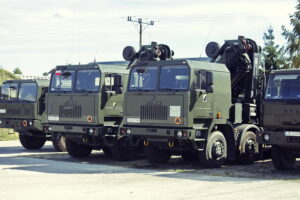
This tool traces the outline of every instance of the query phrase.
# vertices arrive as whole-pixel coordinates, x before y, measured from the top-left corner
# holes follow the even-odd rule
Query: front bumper
[[[132,136],[139,138],[144,141],[144,145],[147,145],[148,143],[165,148],[171,148],[179,150],[199,150],[203,149],[204,144],[206,136],[207,135],[205,130],[197,130],[189,128],[176,128],[172,127],[168,128],[140,127],[131,127],[127,126],[123,128],[122,127],[120,133],[124,132]]]
[[[275,145],[288,146],[300,147],[300,131],[298,132],[294,131],[258,131],[256,134],[257,138],[257,142],[261,144]]]
[[[64,133],[65,135],[82,136],[94,136],[101,137],[107,135],[113,136],[118,134],[118,127],[95,126],[84,126],[86,125],[78,126],[79,125],[76,126],[68,124],[61,124],[63,125],[57,124],[48,124],[43,126],[43,130],[47,132],[54,133]]]
[[[4,118],[0,119],[0,128],[10,128],[15,130],[16,131],[25,131],[30,130],[37,131],[41,131],[42,129],[41,121],[40,120],[22,119],[2,119]]]

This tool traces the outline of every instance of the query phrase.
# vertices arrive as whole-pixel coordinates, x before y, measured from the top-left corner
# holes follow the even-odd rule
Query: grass
[[[12,73],[7,71],[4,69],[0,69],[0,83],[1,85],[3,81],[6,80],[20,79],[20,78]]]
[[[18,137],[18,133],[13,131],[12,129],[8,129],[0,128],[0,141],[16,140],[17,140],[19,136]]]

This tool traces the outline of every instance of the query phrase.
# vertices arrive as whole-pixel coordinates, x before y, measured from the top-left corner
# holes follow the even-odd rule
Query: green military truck
[[[45,109],[46,107],[45,96],[48,90],[49,80],[12,80],[4,81],[1,87],[0,110],[0,128],[11,128],[18,132],[19,132],[19,139],[23,147],[27,149],[40,149],[45,143],[47,138],[51,137],[45,133],[42,128],[42,124],[45,120]],[[61,141],[56,140],[52,137],[54,146],[60,145],[61,148],[55,148],[59,151],[62,151]]]
[[[72,157],[79,158],[89,156],[93,149],[101,149],[107,154],[112,154],[117,160],[126,160],[132,158],[134,153],[133,148],[129,148],[130,143],[128,137],[121,136],[119,133],[119,127],[123,121],[123,92],[127,85],[128,73],[126,69],[126,65],[114,65],[94,63],[83,65],[74,65],[58,66],[52,70],[50,88],[46,98],[47,100],[47,115],[48,125],[43,128],[52,133],[63,134],[66,138],[66,147],[68,152]]]
[[[181,155],[184,160],[194,160],[199,159],[201,164],[207,167],[220,167],[226,160],[239,160],[245,163],[253,162],[257,156],[259,147],[256,141],[255,132],[260,129],[257,111],[261,94],[258,84],[258,69],[261,65],[260,58],[260,50],[254,41],[239,36],[238,40],[229,40],[220,48],[218,44],[214,42],[208,44],[206,51],[212,62],[195,61],[183,59],[179,60],[172,59],[173,51],[167,46],[154,43],[143,47],[137,52],[130,45],[123,50],[123,56],[125,60],[130,61],[130,72],[128,86],[124,99],[125,105],[124,115],[125,121],[121,131],[125,135],[130,135],[141,140],[145,147],[145,154],[150,163],[167,163],[172,154]]]
[[[288,70],[275,70],[270,73],[264,97],[262,103],[261,111],[262,115],[262,123],[264,130],[257,132],[257,141],[261,144],[268,145],[272,145],[272,160],[276,169],[281,170],[287,170],[292,168],[296,161],[296,157],[300,157],[300,111],[299,107],[300,101],[300,70],[294,69]]]

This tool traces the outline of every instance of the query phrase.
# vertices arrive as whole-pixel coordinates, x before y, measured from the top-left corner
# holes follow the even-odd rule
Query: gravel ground
[[[125,199],[197,199],[201,198],[206,199],[262,199],[300,199],[299,187],[300,179],[300,166],[298,162],[294,169],[287,172],[279,172],[275,170],[270,160],[259,161],[251,165],[226,165],[218,169],[203,169],[196,163],[186,163],[179,157],[173,156],[169,164],[161,165],[151,165],[143,158],[128,162],[118,162],[98,151],[94,151],[89,158],[77,160],[70,157],[65,153],[58,153],[54,151],[50,143],[38,151],[29,151],[22,148],[17,141],[0,142],[0,193],[1,199],[33,199],[51,199],[55,198],[62,199],[93,199],[97,198],[110,199],[120,198]]]

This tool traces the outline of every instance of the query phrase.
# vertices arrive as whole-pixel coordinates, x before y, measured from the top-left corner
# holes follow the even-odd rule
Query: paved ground
[[[74,200],[103,199],[132,199],[149,199],[153,200],[158,199],[236,199],[300,199],[300,165],[298,164],[295,169],[284,173],[275,171],[269,160],[246,166],[238,165],[228,165],[218,169],[209,170],[201,168],[195,163],[185,163],[178,157],[172,158],[171,163],[166,165],[155,166],[142,159],[129,162],[117,162],[99,152],[94,152],[90,158],[82,160],[71,159],[66,153],[55,153],[50,143],[40,150],[32,152],[23,149],[16,140],[7,142],[0,142],[0,200],[27,199],[33,200],[38,199],[70,199]]]

